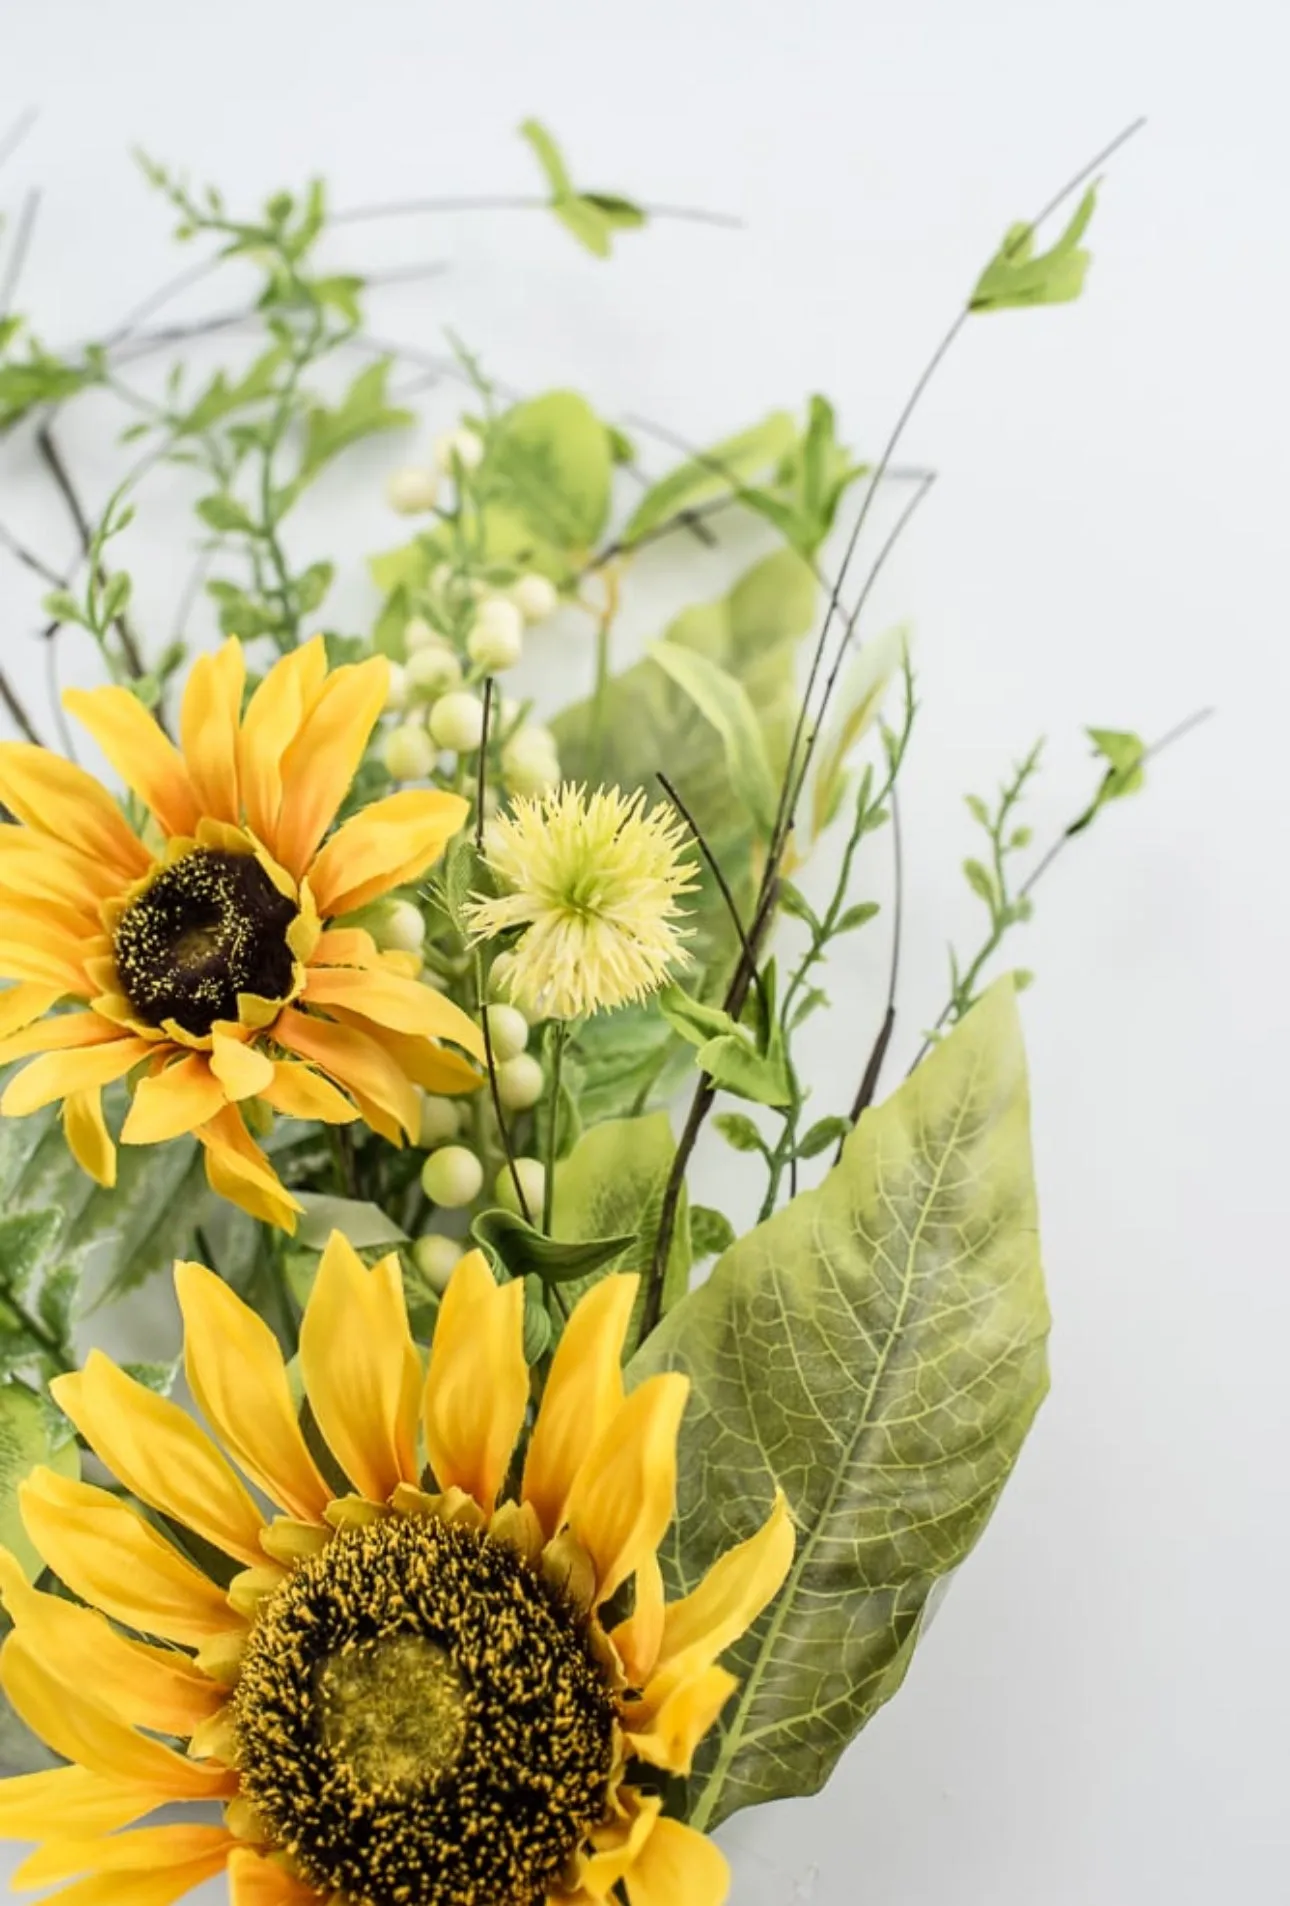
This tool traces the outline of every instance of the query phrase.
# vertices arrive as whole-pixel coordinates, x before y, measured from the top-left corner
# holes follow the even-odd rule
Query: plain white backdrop
[[[999,237],[1139,111],[1151,125],[1112,165],[1091,239],[1096,260],[1082,305],[974,322],[910,428],[907,460],[937,467],[942,480],[882,585],[871,629],[904,615],[915,625],[924,708],[904,805],[910,873],[898,1062],[944,997],[946,936],[968,942],[977,922],[957,869],[971,838],[962,792],[988,791],[1039,733],[1051,743],[1030,816],[1041,843],[1076,810],[1092,779],[1083,722],[1161,733],[1200,704],[1219,713],[1055,868],[1017,958],[1040,976],[1026,999],[1045,1248],[1055,1317],[1054,1390],[995,1522],[956,1584],[901,1693],[847,1756],[826,1796],[732,1823],[737,1905],[1203,1906],[1284,1901],[1290,1864],[1287,1737],[1287,1250],[1286,530],[1290,491],[1285,79],[1290,17],[1278,0],[1066,0],[767,5],[764,0],[415,4],[10,0],[4,9],[0,122],[35,104],[40,123],[0,178],[7,213],[31,185],[45,194],[19,299],[53,343],[103,332],[174,269],[166,210],[148,197],[126,154],[135,142],[242,200],[325,171],[340,205],[414,195],[533,191],[531,161],[512,130],[530,112],[550,122],[586,183],[742,213],[742,234],[660,224],[597,265],[547,220],[523,215],[412,221],[351,231],[337,262],[445,261],[441,278],[381,293],[373,327],[435,351],[449,322],[514,386],[578,385],[610,416],[640,414],[707,441],[819,388],[835,399],[848,440],[875,454],[929,350]],[[359,555],[399,536],[379,501],[382,477],[410,447],[379,444],[322,501],[313,534],[352,560],[335,602],[353,627],[373,610]],[[821,1109],[849,1098],[879,1011],[886,945],[875,928],[829,976],[839,1016],[815,1041]],[[72,542],[25,443],[0,446],[0,520],[62,563]],[[46,724],[37,587],[0,553],[0,656]],[[180,500],[152,489],[141,617],[163,639],[188,560]],[[531,666],[530,681],[556,702],[589,671],[586,637],[571,631]],[[92,413],[68,435],[91,502],[101,503],[119,462]],[[663,591],[716,592],[726,572],[689,555],[683,584],[658,580],[633,612],[642,633],[659,621]],[[736,1200],[750,1187],[715,1151],[706,1154]],[[874,896],[887,897],[882,845],[869,870]],[[67,674],[89,676],[89,658],[68,647]]]

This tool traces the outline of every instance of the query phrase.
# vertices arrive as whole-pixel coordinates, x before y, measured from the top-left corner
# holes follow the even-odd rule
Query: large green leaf
[[[609,514],[612,474],[612,454],[608,430],[583,397],[572,391],[552,391],[514,406],[501,417],[490,436],[487,454],[477,476],[476,489],[495,507],[500,504],[521,518],[527,532],[556,549],[583,559],[598,539]]]
[[[610,1120],[586,1130],[568,1156],[556,1165],[552,1230],[557,1239],[570,1243],[630,1236],[633,1242],[597,1269],[597,1278],[613,1271],[645,1271],[652,1260],[666,1186],[676,1149],[667,1112],[660,1111],[637,1118]],[[690,1267],[688,1216],[684,1207],[679,1216],[668,1261],[664,1302],[670,1305],[685,1291]],[[596,1279],[568,1287],[570,1303]],[[639,1312],[628,1335],[633,1346],[638,1335]]]
[[[758,476],[768,472],[791,452],[797,440],[797,428],[791,413],[777,410],[746,430],[719,443],[675,467],[645,493],[623,532],[624,542],[635,543],[696,506],[738,492]]]
[[[746,1805],[818,1790],[847,1744],[904,1677],[933,1590],[967,1555],[988,1519],[1046,1389],[1048,1316],[1039,1257],[1023,1046],[1011,986],[998,984],[886,1103],[865,1114],[830,1176],[726,1251],[708,1281],[676,1306],[630,1365],[632,1383],[666,1368],[687,1372],[694,1390],[681,1435],[678,1515],[661,1557],[670,1594],[687,1593],[728,1546],[760,1525],[779,1486],[786,1492],[799,1537],[793,1567],[780,1597],[726,1658],[741,1684],[695,1767],[691,1819],[706,1828]]]

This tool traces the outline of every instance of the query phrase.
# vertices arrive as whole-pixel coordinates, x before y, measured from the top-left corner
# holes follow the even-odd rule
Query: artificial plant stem
[[[610,673],[612,630],[619,603],[619,583],[617,571],[611,566],[604,571],[605,601],[598,615],[595,654],[595,673],[591,713],[591,782],[597,785],[601,779]]]
[[[490,1092],[500,1140],[520,1213],[527,1224],[532,1222],[532,1216],[518,1171],[516,1158],[501,1099],[495,1056],[486,1003],[486,994],[482,952],[477,951],[475,958],[476,983]]]
[[[565,1048],[569,1037],[568,1021],[557,1020],[553,1022],[551,1048],[550,1100],[543,1191],[542,1230],[549,1236],[553,1235],[555,1172],[558,1150],[558,1136],[561,1082]]]

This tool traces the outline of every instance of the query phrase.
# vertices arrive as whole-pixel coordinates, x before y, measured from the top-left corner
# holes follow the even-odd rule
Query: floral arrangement
[[[645,476],[637,442],[570,389],[514,396],[456,339],[443,359],[374,340],[363,316],[370,280],[319,262],[334,231],[429,204],[332,215],[320,184],[244,215],[149,162],[147,173],[206,257],[103,340],[57,353],[17,314],[0,323],[0,425],[29,440],[81,543],[68,574],[5,529],[0,540],[47,588],[42,655],[100,680],[61,691],[57,735],[43,735],[7,665],[0,692],[20,737],[0,745],[0,1589],[6,1617],[3,1833],[36,1844],[17,1878],[69,1902],[165,1904],[221,1872],[237,1905],[721,1906],[731,1875],[711,1832],[738,1809],[820,1788],[847,1744],[900,1685],[937,1592],[981,1535],[1045,1392],[1047,1331],[1017,995],[1027,976],[1000,964],[1054,858],[1142,780],[1151,748],[1129,731],[1093,728],[1089,794],[1059,837],[1038,851],[1018,814],[1039,750],[968,811],[985,845],[963,868],[985,914],[979,946],[958,952],[906,1078],[890,1081],[900,937],[899,795],[919,710],[908,639],[865,627],[871,584],[931,483],[896,463],[907,416],[960,330],[983,315],[1073,301],[1085,284],[1092,167],[991,257],[876,461],[849,450],[823,396]],[[373,558],[369,624],[330,627],[331,561],[298,556],[311,486],[360,442],[418,428],[400,377],[458,378],[462,415],[387,486],[412,536]],[[694,601],[629,665],[615,655],[616,623],[645,549],[685,575],[720,527],[755,522],[764,550],[727,593]],[[797,1046],[839,941],[885,929],[893,947],[889,993],[832,1007],[860,1061],[850,1101],[818,1112]],[[196,485],[197,561],[172,640],[141,627],[123,552],[149,493]],[[602,257],[650,216],[625,197],[576,187],[551,136],[528,124],[549,207],[575,240]],[[63,454],[63,413],[91,396],[127,407],[131,468],[94,517]],[[121,1364],[85,1344],[118,1299],[165,1309],[173,1282],[185,1335],[175,1364]],[[708,1125],[763,1170],[761,1207],[741,1229],[696,1183],[695,1144]],[[529,649],[564,691],[574,670],[555,630],[581,617],[594,631],[591,679],[545,721],[503,685]],[[257,276],[252,298],[196,325],[156,325],[165,297],[222,269]],[[908,500],[863,569],[872,503],[897,485]],[[13,312],[31,207],[9,237],[4,306]],[[216,345],[230,358],[197,382],[192,358]],[[1069,220],[1045,251],[1035,228],[1057,211]]]

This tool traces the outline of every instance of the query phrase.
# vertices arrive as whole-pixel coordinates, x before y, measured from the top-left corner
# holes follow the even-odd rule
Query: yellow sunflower
[[[183,1409],[140,1386],[100,1354],[55,1385],[58,1400],[95,1452],[143,1504],[229,1561],[214,1580],[143,1516],[107,1491],[39,1470],[21,1487],[22,1519],[47,1565],[86,1606],[33,1589],[0,1550],[0,1587],[15,1626],[0,1657],[0,1682],[20,1716],[71,1765],[0,1782],[0,1834],[42,1843],[15,1875],[18,1887],[74,1882],[48,1897],[71,1906],[164,1906],[224,1868],[235,1906],[596,1906],[625,1892],[632,1906],[722,1906],[730,1881],[723,1855],[700,1833],[661,1811],[665,1776],[682,1773],[736,1684],[717,1659],[769,1603],[789,1569],[795,1539],[782,1496],[759,1531],[726,1554],[690,1596],[666,1605],[655,1552],[674,1511],[676,1442],[688,1381],[664,1373],[624,1396],[620,1361],[638,1279],[611,1276],[581,1300],[559,1344],[521,1465],[515,1451],[530,1414],[531,1377],[522,1352],[523,1283],[497,1285],[478,1251],[462,1259],[444,1296],[425,1381],[407,1320],[397,1258],[366,1269],[342,1237],[332,1236],[303,1320],[299,1365],[321,1444],[306,1442],[273,1334],[214,1274],[195,1263],[176,1267],[190,1390],[245,1478],[281,1513],[265,1515],[219,1447]],[[127,1827],[178,1801],[223,1803],[224,1822]],[[633,1612],[614,1623],[608,1609],[630,1582]]]
[[[388,666],[382,657],[328,672],[321,637],[276,662],[242,709],[246,664],[237,640],[196,661],[185,690],[177,749],[134,696],[120,687],[68,691],[64,700],[153,819],[141,839],[107,791],[83,769],[34,745],[0,744],[0,799],[17,819],[0,827],[0,980],[16,982],[0,994],[0,1064],[40,1054],[6,1088],[0,1112],[19,1116],[61,1099],[67,1140],[80,1165],[106,1186],[115,1182],[116,1150],[103,1116],[102,1088],[137,1074],[121,1142],[148,1145],[193,1132],[203,1144],[211,1187],[263,1220],[292,1230],[299,1209],[247,1129],[275,1113],[339,1124],[360,1117],[396,1145],[419,1130],[418,1084],[440,1095],[475,1090],[479,1074],[441,1039],[482,1058],[479,1029],[446,998],[409,977],[409,956],[380,952],[367,931],[333,922],[420,875],[464,822],[468,804],[450,793],[408,790],[372,804],[327,837],[387,696]]]

